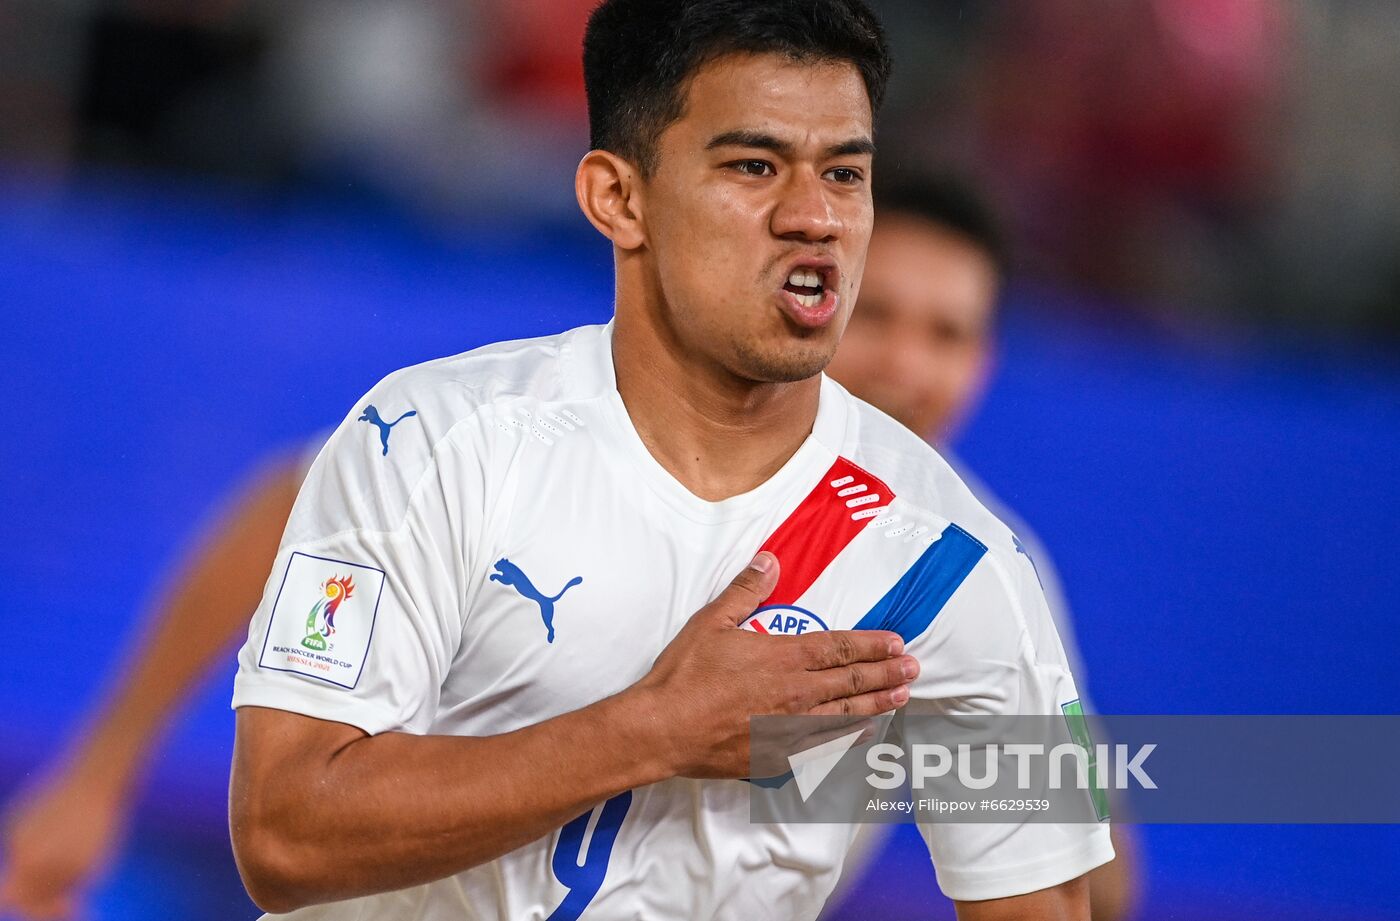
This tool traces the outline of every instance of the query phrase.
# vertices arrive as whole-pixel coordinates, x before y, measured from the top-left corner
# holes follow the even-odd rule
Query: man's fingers
[[[877,662],[899,656],[904,652],[903,639],[896,633],[888,631],[864,630],[841,630],[806,634],[791,639],[796,643],[803,644],[803,659],[807,668],[813,671],[838,668],[860,662]]]
[[[766,600],[777,584],[779,568],[778,559],[772,554],[764,550],[709,604],[703,610],[710,614],[720,616],[729,626],[738,626]]]
[[[888,690],[910,683],[919,674],[919,663],[911,656],[905,655],[877,662],[860,662],[847,666],[814,673],[810,677],[819,679],[816,688],[819,696],[814,699],[814,703],[821,703],[883,690]]]
[[[830,741],[847,736],[853,732],[861,732],[862,737],[857,743],[871,739],[877,727],[873,718],[868,716],[862,717],[853,716],[846,718],[831,718],[833,725],[800,738],[793,745],[793,754],[806,751]]]
[[[809,710],[809,714],[819,716],[861,717],[878,715],[904,707],[909,702],[909,688],[902,685],[898,687],[868,693],[852,697],[845,697],[829,701]]]
[[[806,724],[821,727],[799,735],[754,739],[750,751],[750,774],[756,777],[771,777],[780,775],[790,770],[792,758],[828,742],[856,733],[861,735],[854,744],[861,744],[873,739],[879,729],[875,719],[852,717],[826,717],[819,719],[804,717],[800,724],[791,727],[796,731]]]

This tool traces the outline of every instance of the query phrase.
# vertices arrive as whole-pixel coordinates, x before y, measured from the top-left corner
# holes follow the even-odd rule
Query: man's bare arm
[[[613,697],[521,730],[488,737],[420,736],[398,733],[367,736],[355,727],[249,706],[240,709],[229,805],[235,856],[251,897],[265,910],[276,911],[425,883],[482,864],[548,834],[614,794],[673,777],[741,777],[749,775],[748,717],[759,713],[814,713],[854,719],[903,707],[917,669],[897,634],[880,631],[843,631],[774,638],[735,629],[776,585],[777,561],[761,553],[763,571],[750,566],[717,599],[693,616],[640,682]]]
[[[441,878],[529,843],[620,791],[664,779],[668,775],[658,747],[649,744],[641,699],[620,697],[506,735],[478,738],[387,733],[369,737],[355,727],[277,710],[246,706],[239,710],[231,793],[231,829],[235,855],[250,896],[265,911],[280,912],[311,904],[401,888]]]
[[[1090,921],[1090,890],[1087,876],[1081,876],[1056,886],[1018,896],[980,901],[960,901],[955,903],[958,921]]]
[[[245,636],[301,482],[303,471],[300,462],[281,460],[258,472],[209,528],[191,556],[175,572],[169,588],[152,609],[142,636],[133,645],[131,663],[104,699],[111,701],[73,743],[65,759],[47,770],[41,783],[13,805],[6,822],[0,856],[0,910],[36,917],[74,914],[83,891],[106,865],[121,833],[134,787],[157,740],[177,708],[232,644]]]

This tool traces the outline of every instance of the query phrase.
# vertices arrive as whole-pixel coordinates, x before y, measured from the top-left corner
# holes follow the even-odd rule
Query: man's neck
[[[612,347],[618,390],[634,427],[654,459],[693,494],[708,501],[720,501],[756,488],[776,473],[795,454],[810,433],[816,417],[821,377],[790,383],[758,383],[743,380],[699,355],[688,354],[656,325],[639,316],[622,316],[619,310]]]

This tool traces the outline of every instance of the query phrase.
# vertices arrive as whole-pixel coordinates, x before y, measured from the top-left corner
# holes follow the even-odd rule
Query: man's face
[[[980,395],[990,353],[990,328],[997,292],[997,270],[989,254],[970,241],[925,220],[897,213],[880,216],[870,244],[859,301],[838,352],[827,371],[852,392],[886,412],[923,437],[945,439]]]
[[[865,86],[855,66],[841,63],[796,63],[780,55],[735,54],[721,58],[697,70],[689,85],[684,115],[661,133],[655,170],[644,186],[647,244],[664,323],[681,348],[708,359],[742,380],[765,382],[797,381],[819,373],[834,353],[856,297],[873,219],[870,192],[872,114]]]

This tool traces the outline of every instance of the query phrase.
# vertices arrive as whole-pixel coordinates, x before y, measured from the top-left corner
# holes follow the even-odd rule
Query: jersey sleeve
[[[1063,715],[1063,707],[1078,699],[1075,682],[1031,562],[1021,554],[990,551],[959,528],[950,532],[968,546],[966,574],[926,629],[908,640],[907,651],[921,661],[921,673],[911,689],[911,710],[942,715]],[[1003,898],[1051,887],[1079,876],[1113,858],[1107,821],[1095,824],[921,822],[921,832],[928,845],[941,889],[951,898],[964,901]]]
[[[232,705],[275,708],[356,726],[370,734],[392,731],[427,732],[436,713],[441,685],[461,639],[465,577],[475,558],[485,490],[481,453],[452,436],[461,432],[437,418],[430,399],[416,400],[403,387],[380,385],[358,404],[330,437],[312,464],[294,506],[271,575],[239,656]]]

